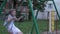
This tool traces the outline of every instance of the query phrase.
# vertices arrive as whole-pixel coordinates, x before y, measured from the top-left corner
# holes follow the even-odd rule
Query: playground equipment
[[[52,19],[51,17],[52,23],[52,32],[54,32],[54,11],[52,11],[52,16],[51,14]]]
[[[55,28],[54,24],[54,19],[55,21],[54,17],[54,13],[55,15],[54,11],[50,11],[49,14],[49,33],[55,32],[54,31],[54,26]]]
[[[32,17],[33,17],[33,27],[32,28],[31,34],[32,34],[33,30],[35,26],[35,29],[36,29],[36,34],[41,34],[39,33],[38,25],[37,22],[35,18],[37,18],[37,16],[39,11],[37,11],[36,16],[34,16],[33,5],[32,5],[32,1],[31,0],[28,0],[29,6],[32,14]],[[52,23],[50,23],[49,27],[50,26],[50,29],[49,29],[51,33],[51,29],[52,29],[52,31],[54,31],[54,16],[53,15],[54,15],[54,12],[53,11],[52,12],[50,12],[52,14],[52,18],[50,17],[51,18],[50,20],[50,22],[52,22]],[[0,8],[0,13],[2,12],[3,8],[5,5],[7,1],[7,0],[4,0],[4,2],[2,4]],[[56,7],[54,0],[52,0],[55,8],[56,10],[56,12],[58,16],[60,21],[60,17],[58,13],[58,11]],[[51,28],[51,25],[52,25],[52,28]],[[39,0],[40,2],[41,0]],[[52,19],[52,21],[51,20]]]
[[[49,25],[49,32],[53,32],[54,30],[54,12],[52,12],[54,11],[50,12],[49,16],[50,14]],[[60,21],[60,17],[56,6],[54,0],[52,0],[53,3],[57,14],[59,18],[59,22]],[[39,11],[37,11],[36,15],[36,19],[37,17]],[[40,1],[42,0],[38,0]],[[56,27],[57,27],[57,26],[56,25]],[[33,30],[33,29],[32,28],[32,30]],[[56,34],[57,34],[57,33],[56,32]]]
[[[33,21],[36,23],[34,23],[36,30],[36,34],[39,34],[37,23],[36,19],[35,18],[33,10],[33,6],[31,0],[28,0],[31,12],[32,12]]]

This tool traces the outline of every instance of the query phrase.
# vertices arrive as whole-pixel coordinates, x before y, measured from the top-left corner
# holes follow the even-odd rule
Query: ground
[[[52,32],[44,32],[40,34],[60,34],[60,30]]]
[[[29,34],[31,32],[32,26],[33,25],[33,21],[16,22],[15,24],[24,34]],[[48,26],[49,25],[49,21],[48,20],[37,20],[38,26],[39,27],[39,32],[41,34],[43,33],[44,34],[44,33],[47,34],[46,31],[48,31],[49,28],[48,27],[50,27]],[[4,21],[0,20],[0,32],[1,34],[8,34],[8,32],[7,32],[6,28],[3,26],[3,23]],[[60,24],[59,21],[55,21],[55,30],[56,30],[56,23],[58,23],[58,30],[60,30]],[[35,33],[35,29],[34,29],[33,34],[37,34]],[[59,32],[60,32],[60,31]],[[55,33],[56,33],[56,32]]]

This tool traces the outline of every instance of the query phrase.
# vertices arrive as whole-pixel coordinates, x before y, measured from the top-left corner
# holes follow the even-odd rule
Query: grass
[[[17,22],[15,23],[16,27],[17,27],[25,34],[29,34],[31,31],[33,23],[33,21],[26,21],[22,22]],[[48,29],[49,25],[48,27],[49,23],[49,21],[45,20],[38,20],[37,23],[38,23],[39,31],[40,32],[48,31],[49,27]],[[8,34],[7,30],[3,25],[3,21],[1,19],[0,22],[0,34]],[[57,20],[58,26],[58,30],[60,30],[60,24]],[[56,29],[56,21],[55,23],[55,31]],[[34,28],[33,34],[35,34],[35,30]]]

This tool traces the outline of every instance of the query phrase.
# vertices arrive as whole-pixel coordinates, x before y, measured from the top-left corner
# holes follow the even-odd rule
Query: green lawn
[[[25,34],[29,34],[31,32],[32,24],[33,26],[33,21],[25,21],[23,22],[16,22],[15,25]],[[39,31],[40,32],[48,31],[49,27],[48,29],[49,25],[48,27],[49,23],[49,21],[45,20],[38,20],[37,23],[38,23]],[[6,29],[3,25],[3,21],[0,21],[0,33],[3,34],[8,34]],[[60,23],[58,22],[57,21],[58,25],[58,31],[60,28]],[[55,31],[56,29],[56,22],[55,24]],[[33,33],[35,34],[35,28]]]

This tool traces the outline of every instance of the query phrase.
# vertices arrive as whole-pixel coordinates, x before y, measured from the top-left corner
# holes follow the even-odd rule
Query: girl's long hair
[[[7,16],[10,15],[12,16],[12,12],[16,10],[13,9],[11,10],[5,15],[5,19],[9,17]]]
[[[11,9],[9,12],[10,15],[14,10],[15,12],[15,9]]]
[[[6,12],[6,16],[11,15],[13,15],[11,13],[16,10],[14,9],[10,9],[10,10],[7,14]]]

